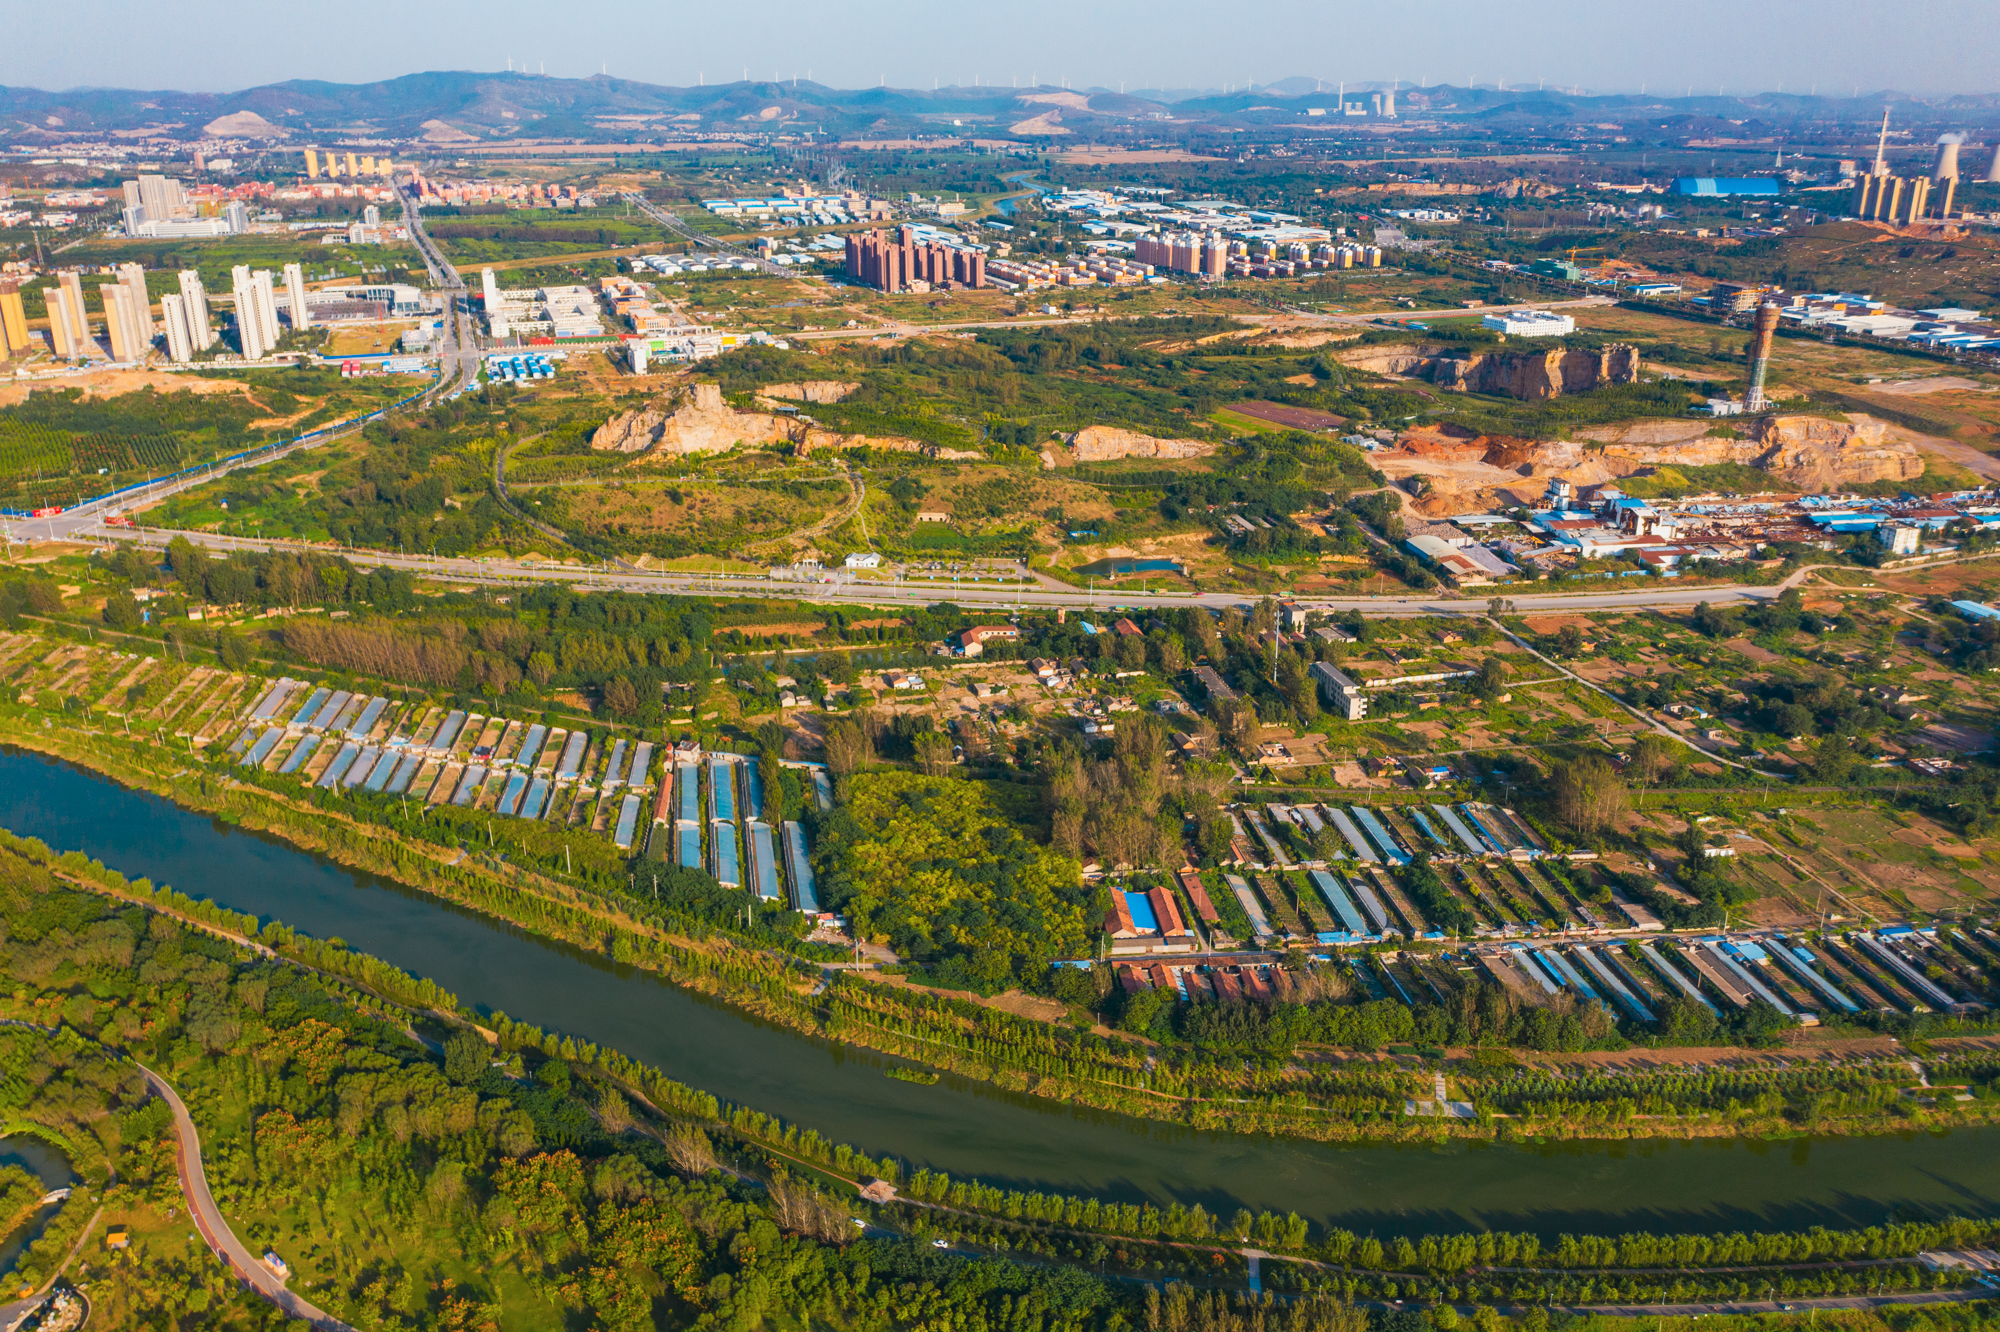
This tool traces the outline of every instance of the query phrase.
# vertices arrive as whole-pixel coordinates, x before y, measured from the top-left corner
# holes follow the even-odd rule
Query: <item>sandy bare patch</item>
[[[1017,135],[1068,135],[1074,132],[1060,124],[1060,111],[1052,111],[1015,123],[1008,128],[1010,132]]]
[[[249,393],[246,385],[239,382],[209,379],[157,371],[108,370],[53,380],[22,382],[0,386],[0,406],[13,406],[25,401],[28,394],[34,390],[80,389],[86,397],[111,397],[150,388],[163,393],[187,391],[199,394]]]
[[[1047,104],[1087,112],[1090,108],[1088,99],[1079,93],[1067,90],[1024,94],[1019,95],[1016,100],[1025,103]]]
[[[1883,395],[1914,396],[1942,392],[1956,391],[1993,392],[2000,391],[2000,387],[1956,376],[1937,376],[1926,378],[1867,386],[1869,391]]]

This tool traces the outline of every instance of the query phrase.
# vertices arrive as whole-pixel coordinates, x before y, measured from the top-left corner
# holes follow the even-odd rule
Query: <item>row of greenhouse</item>
[[[1310,803],[1293,805],[1273,803],[1233,815],[1244,850],[1254,851],[1245,834],[1245,823],[1267,855],[1244,854],[1242,860],[1280,867],[1345,860],[1366,864],[1406,865],[1419,853],[1438,861],[1500,857],[1531,859],[1547,854],[1546,844],[1512,811],[1489,804],[1467,802],[1455,805],[1343,806]],[[1326,846],[1328,829],[1337,835],[1335,847]]]
[[[1773,932],[1746,936],[1721,935],[1623,943],[1511,943],[1479,952],[1480,961],[1494,978],[1534,998],[1565,994],[1642,1022],[1653,1022],[1666,1003],[1679,998],[1699,1002],[1718,1014],[1763,1003],[1802,1026],[1867,1010],[1904,1013],[1961,1012],[1983,1006],[1981,976],[2000,964],[2000,944],[1988,930],[1949,931],[1899,926],[1807,937]]]
[[[669,780],[663,779],[647,836],[649,852],[687,868],[705,868],[726,888],[748,888],[761,900],[785,903],[806,914],[821,913],[804,826],[796,819],[772,822],[759,762],[749,756],[713,751],[704,757],[681,757],[673,764]],[[833,789],[823,767],[795,765],[808,779],[820,809],[831,809]]]
[[[606,830],[621,851],[642,846],[686,867],[706,869],[721,883],[816,915],[820,909],[802,823],[770,820],[760,765],[748,755],[703,751],[690,741],[671,747],[471,712],[317,687],[287,678],[274,682],[258,699],[229,754],[240,763],[334,792],[360,790],[438,805],[473,808],[511,817],[554,820]],[[821,809],[831,808],[834,787],[823,765],[796,765]],[[657,780],[650,821],[644,816]]]

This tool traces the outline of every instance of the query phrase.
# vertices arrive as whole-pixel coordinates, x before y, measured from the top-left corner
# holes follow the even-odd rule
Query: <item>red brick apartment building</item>
[[[986,286],[985,255],[979,251],[917,241],[913,227],[904,226],[891,233],[883,230],[848,234],[846,241],[846,270],[848,277],[888,292],[972,289]]]

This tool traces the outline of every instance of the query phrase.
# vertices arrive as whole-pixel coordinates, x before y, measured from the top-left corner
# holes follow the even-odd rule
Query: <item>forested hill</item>
[[[673,87],[607,76],[568,79],[511,71],[428,71],[361,85],[293,80],[233,92],[195,93],[157,90],[0,88],[0,122],[10,140],[27,144],[150,126],[174,138],[195,139],[219,118],[249,113],[270,127],[270,138],[339,131],[419,138],[438,123],[475,138],[572,137],[658,133],[632,118],[700,115],[706,129],[768,128],[798,121],[830,134],[935,132],[940,117],[974,117],[988,134],[1060,104],[1065,128],[1150,122],[1169,106],[1176,121],[1267,123],[1338,99],[1320,80],[1297,78],[1230,92],[1037,88],[838,89],[804,79]],[[1840,98],[1787,94],[1671,98],[1441,86],[1399,92],[1405,114],[1482,119],[1528,116],[1542,124],[1631,116],[1714,123],[1740,138],[1762,126],[1871,122],[1892,102],[1901,124],[1935,115],[1977,120],[2000,109],[2000,96],[1955,96],[1926,104],[1889,90]],[[240,121],[218,132],[257,136],[255,122]],[[1349,83],[1350,96],[1378,85]]]

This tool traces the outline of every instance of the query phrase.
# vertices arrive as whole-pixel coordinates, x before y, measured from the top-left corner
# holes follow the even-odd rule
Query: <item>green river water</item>
[[[805,1125],[873,1154],[1012,1187],[1202,1204],[1212,1212],[1270,1208],[1365,1232],[1418,1234],[1486,1227],[1538,1231],[1700,1230],[1865,1225],[1904,1215],[2000,1211],[2000,1130],[1769,1142],[1360,1147],[1198,1132],[1012,1094],[950,1076],[929,1087],[885,1077],[886,1060],[779,1029],[636,972],[243,831],[42,756],[0,750],[0,826],[93,856],[111,867],[324,937],[333,936],[448,988],[469,1004],[618,1049],[696,1087]]]

